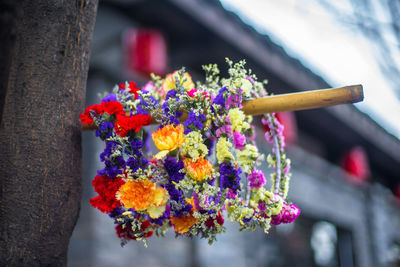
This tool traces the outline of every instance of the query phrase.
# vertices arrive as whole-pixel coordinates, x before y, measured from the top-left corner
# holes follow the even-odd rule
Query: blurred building
[[[80,218],[70,243],[69,266],[300,266],[400,266],[400,206],[395,194],[400,181],[400,141],[388,133],[367,116],[349,104],[327,108],[278,115],[285,126],[289,143],[287,149],[293,165],[293,176],[288,197],[302,209],[302,214],[294,224],[274,227],[267,236],[261,231],[238,233],[238,226],[226,222],[227,233],[221,236],[216,244],[209,246],[204,240],[175,238],[172,232],[164,239],[151,238],[149,247],[145,248],[142,243],[131,242],[122,249],[115,234],[112,220],[89,206],[89,199],[94,196],[91,181],[101,166],[98,156],[103,148],[93,133],[84,133],[83,140],[84,158],[84,189]],[[234,14],[225,10],[217,0],[109,0],[100,2],[92,47],[87,92],[87,105],[99,102],[98,94],[109,90],[117,83],[128,80],[133,80],[140,84],[146,81],[148,72],[153,71],[164,74],[184,66],[196,80],[202,78],[201,64],[218,63],[222,71],[225,66],[225,56],[233,60],[247,59],[247,66],[261,79],[269,79],[268,89],[275,94],[331,87],[324,79],[305,67],[297,60],[288,56],[283,48],[273,43],[268,36],[262,35],[244,23]],[[263,142],[263,129],[259,127],[257,144]],[[266,144],[264,153],[268,153],[270,149]]]

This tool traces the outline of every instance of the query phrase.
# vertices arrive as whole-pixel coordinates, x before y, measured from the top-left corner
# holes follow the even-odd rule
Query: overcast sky
[[[393,85],[386,81],[381,72],[374,56],[374,51],[370,41],[352,28],[343,26],[332,14],[328,12],[314,0],[282,0],[276,1],[254,0],[220,0],[224,7],[237,13],[243,21],[252,26],[261,33],[268,34],[273,41],[284,48],[288,54],[301,60],[303,64],[321,76],[334,87],[358,84],[363,84],[365,100],[355,106],[366,113],[388,131],[400,139],[400,102],[393,92]],[[345,1],[339,1],[343,10],[350,8]],[[397,61],[400,65],[399,49],[395,47],[398,56]],[[378,14],[379,19],[384,20],[386,16]]]

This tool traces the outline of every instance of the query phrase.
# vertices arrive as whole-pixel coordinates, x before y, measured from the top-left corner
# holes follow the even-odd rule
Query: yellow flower
[[[185,198],[185,200],[187,203],[188,204],[192,205],[192,211],[191,209],[192,213],[195,209],[194,198],[192,197],[190,198]]]
[[[225,137],[221,137],[223,138],[219,138],[219,139],[216,146],[216,155],[217,159],[220,164],[226,160],[224,159],[233,160],[234,158],[232,154],[231,154],[229,150],[232,145]]]
[[[251,126],[245,121],[246,117],[243,112],[238,108],[234,108],[229,111],[228,115],[232,125],[232,131],[236,131],[241,132],[242,128],[244,130],[246,130]]]
[[[256,146],[249,144],[247,144],[244,150],[240,151],[237,152],[237,160],[239,165],[244,172],[249,173],[253,170],[254,166],[256,160],[259,156],[258,150]]]
[[[171,74],[167,75],[164,81],[161,86],[162,93],[161,91],[162,96],[165,96],[168,91],[174,89],[176,89],[176,83],[178,80],[178,84],[179,84],[188,91],[195,88],[195,86],[190,75],[186,72],[184,73],[182,77],[180,77],[179,72],[180,71],[176,71]]]
[[[161,151],[153,157],[160,159],[164,158],[169,152],[174,150],[181,146],[182,143],[185,142],[184,129],[183,125],[178,125],[176,128],[172,125],[168,125],[152,133],[152,138],[157,148]]]
[[[208,149],[206,145],[205,145],[202,137],[200,133],[196,131],[192,131],[186,135],[186,139],[184,143],[182,144],[181,151],[184,155],[188,156],[193,159],[192,160],[196,161],[199,157],[203,157],[207,155],[208,153]]]
[[[210,162],[206,159],[199,157],[197,161],[193,162],[192,159],[186,158],[185,157],[183,161],[186,169],[187,174],[193,179],[197,181],[201,181],[205,179],[206,177],[211,175],[212,166]]]
[[[147,179],[145,180],[138,180],[128,181],[123,185],[120,188],[116,195],[117,199],[121,201],[122,203],[127,209],[132,208],[138,211],[147,211],[152,218],[158,218],[165,210],[165,206],[169,197],[167,193],[166,189],[159,187],[158,189],[155,184]]]

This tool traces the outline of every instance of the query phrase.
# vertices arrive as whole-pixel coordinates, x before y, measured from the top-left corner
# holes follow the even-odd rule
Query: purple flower
[[[134,172],[136,172],[137,171],[139,167],[139,163],[137,159],[134,157],[129,157],[127,161],[126,160],[126,165],[129,166],[130,169]]]
[[[111,213],[107,214],[112,218],[119,216],[124,212],[124,209],[120,207],[117,207],[115,208],[114,209]]]
[[[105,168],[97,171],[98,175],[101,176],[107,175],[108,176],[111,178],[113,178],[120,174],[122,174],[122,170],[121,170],[115,165],[111,165],[108,163],[107,162]]]
[[[167,183],[166,188],[170,197],[170,199],[174,200],[178,202],[179,202],[182,197],[182,192],[176,188],[173,184],[168,184]]]
[[[229,188],[236,192],[240,187],[240,178],[241,170],[240,168],[236,169],[232,164],[225,162],[223,162],[220,166],[219,172],[220,174],[220,187],[223,189]]]
[[[266,184],[266,180],[264,175],[261,170],[254,169],[252,173],[250,175],[249,173],[248,179],[250,187],[255,188],[260,188]]]
[[[173,89],[172,89],[167,92],[165,100],[167,100],[172,97],[176,98],[177,91]]]
[[[184,123],[185,129],[184,134],[188,134],[189,133],[193,130],[200,130],[204,128],[203,124],[206,119],[206,117],[204,114],[200,114],[198,117],[195,112],[191,111],[190,112],[188,118]]]
[[[114,151],[118,150],[119,146],[116,142],[115,142],[110,141],[106,143],[106,146],[104,150],[100,155],[100,159],[103,163],[104,162],[109,159]]]
[[[242,108],[242,98],[243,90],[241,89],[237,89],[237,94],[231,95],[229,95],[225,104],[225,108],[227,109],[231,107],[235,107]]]
[[[143,109],[141,105],[137,105],[136,108],[136,114],[149,115],[147,111],[144,109]]]
[[[246,218],[246,216],[243,220],[242,219],[243,223],[247,223],[251,221],[253,217],[251,216],[250,218]]]
[[[169,156],[168,155],[164,162],[164,166],[169,176],[171,181],[178,182],[182,180],[184,178],[185,174],[179,171],[183,169],[184,169],[184,164],[182,160],[178,161],[173,157]]]
[[[213,102],[213,104],[217,104],[221,106],[222,107],[224,107],[225,103],[224,93],[223,95],[223,93],[228,91],[227,87],[226,86],[220,89],[218,94],[215,98]]]
[[[143,144],[142,140],[130,140],[130,143],[133,149],[135,150],[139,150],[143,148]]]
[[[179,101],[179,97],[175,96],[177,95],[177,91],[172,89],[167,92],[165,101],[162,106],[162,108],[164,112],[164,114],[169,114],[170,112],[170,110],[168,104],[168,99],[172,98],[178,101]],[[163,123],[167,124],[171,123],[176,125],[180,124],[179,119],[182,115],[182,112],[178,111],[176,111],[175,114],[170,115],[167,121],[163,121]]]
[[[114,128],[114,124],[111,122],[103,122],[102,124],[101,122],[100,129],[102,131],[106,131],[110,129],[113,129]]]
[[[116,95],[112,93],[108,94],[110,95],[105,96],[102,100],[102,102],[106,102],[117,101]]]
[[[236,131],[233,134],[233,142],[235,146],[235,149],[243,150],[245,147],[246,137],[240,133]]]
[[[263,213],[267,210],[266,203],[264,202],[259,202],[258,205],[258,209],[259,209],[261,213]]]
[[[115,156],[115,161],[117,165],[118,165],[122,168],[126,167],[125,166],[125,161],[123,157],[124,156],[117,156],[116,158]]]
[[[146,154],[150,153],[151,149],[151,141],[150,134],[146,131],[144,131],[144,143],[145,153],[148,153]]]
[[[164,222],[169,216],[169,210],[166,210],[161,216],[155,219],[152,219],[149,215],[147,219],[152,223],[156,224],[161,226]]]
[[[200,211],[201,209],[202,211],[202,207],[200,205],[200,200],[198,194],[195,192],[193,192],[192,197],[193,195],[194,204],[196,209]]]
[[[215,143],[215,138],[210,138],[209,136],[208,141],[209,139],[209,145],[207,145],[208,149],[208,155],[206,156],[211,156],[214,150],[215,145],[216,141]]]
[[[112,131],[114,127],[114,124],[112,122],[108,122],[106,121],[101,123],[99,129],[97,129],[95,134],[97,138],[98,137],[99,137],[103,140],[111,136],[112,135]]]
[[[249,80],[253,85],[255,83],[254,79],[252,77],[248,76],[247,75],[246,80]]]
[[[230,189],[229,188],[226,194],[226,198],[229,199],[235,199],[236,197],[236,192],[234,190]]]

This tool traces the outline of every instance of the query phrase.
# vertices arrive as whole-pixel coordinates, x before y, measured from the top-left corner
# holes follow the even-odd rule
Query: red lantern
[[[284,128],[283,131],[283,135],[285,139],[285,144],[289,144],[288,145],[296,143],[298,138],[297,131],[297,125],[296,118],[293,112],[280,112],[275,114],[276,117],[278,121],[282,124]],[[269,125],[264,125],[264,128],[266,132],[270,130],[268,126]]]
[[[362,147],[357,146],[349,150],[345,155],[343,159],[342,167],[347,173],[351,175],[347,177],[353,182],[360,183],[365,181],[369,178],[370,170],[367,155],[365,151]]]
[[[296,143],[298,138],[297,131],[297,125],[296,118],[293,112],[278,112],[280,113],[276,113],[276,117],[280,123],[284,126],[283,135],[285,138],[285,143],[289,145],[292,144]]]
[[[394,191],[396,197],[398,197],[396,198],[400,201],[400,183],[398,184],[397,185],[395,189],[395,193]],[[399,201],[399,203],[400,205],[400,203]]]
[[[129,29],[123,32],[123,46],[125,66],[128,71],[141,74],[148,76],[150,73],[154,73],[158,75],[165,75],[167,68],[167,52],[165,39],[161,33],[155,30],[147,29]]]

